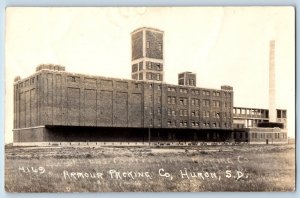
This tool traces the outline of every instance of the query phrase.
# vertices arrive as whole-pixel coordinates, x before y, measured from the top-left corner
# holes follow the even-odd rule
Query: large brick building
[[[175,129],[219,129],[231,131],[232,127],[233,89],[229,86],[222,86],[220,90],[214,89],[200,88],[192,86],[183,86],[154,82],[119,79],[70,73],[64,71],[64,67],[49,65],[42,65],[37,68],[36,73],[22,80],[17,77],[14,87],[15,98],[14,103],[14,142],[31,141],[59,141],[61,137],[57,134],[50,133],[51,130],[62,129],[69,130],[68,127],[87,127],[109,127],[132,128]],[[65,137],[65,141],[72,137]],[[99,133],[104,130],[99,128]]]
[[[178,85],[164,83],[164,71],[163,46],[164,32],[151,28],[139,28],[131,33],[132,45],[132,69],[131,80],[70,73],[65,71],[65,67],[57,65],[41,65],[36,68],[36,72],[32,75],[23,79],[16,76],[14,86],[14,142],[45,142],[90,141],[94,142],[109,141],[130,141],[143,142],[148,140],[155,141],[232,141],[236,136],[233,127],[233,99],[234,95],[232,86],[223,85],[218,89],[201,88],[196,86],[196,74],[189,72],[183,72],[178,75]]]
[[[55,65],[41,65],[37,67],[36,73],[24,79],[16,78],[14,86],[14,142],[39,141],[76,141],[127,140],[144,141],[147,137],[149,128],[151,131],[151,139],[166,140],[205,140],[230,139],[232,127],[233,89],[229,86],[221,86],[221,89],[211,89],[195,87],[196,79],[194,78],[191,84],[173,85],[164,83],[163,40],[163,31],[151,28],[141,28],[136,30],[131,34],[132,40],[132,80],[119,79],[70,73],[66,72],[64,67]],[[186,73],[183,77],[191,76],[191,73]]]

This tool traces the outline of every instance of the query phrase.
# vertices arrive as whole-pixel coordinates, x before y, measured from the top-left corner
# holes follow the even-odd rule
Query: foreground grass
[[[12,147],[6,148],[5,173],[5,189],[9,192],[109,192],[114,191],[118,192],[135,191],[227,191],[295,191],[295,145],[270,145],[259,146],[245,145],[243,146],[214,146],[179,148],[118,148],[114,147],[86,148],[79,147],[75,148],[40,148]]]

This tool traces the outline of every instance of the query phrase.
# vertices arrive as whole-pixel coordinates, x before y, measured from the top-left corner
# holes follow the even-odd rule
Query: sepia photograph
[[[295,192],[296,167],[295,152],[295,9],[291,6],[246,6],[242,7],[7,7],[5,15],[5,168],[5,192],[226,192]]]

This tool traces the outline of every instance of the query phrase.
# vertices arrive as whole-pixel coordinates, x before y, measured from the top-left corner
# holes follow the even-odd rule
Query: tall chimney
[[[275,40],[271,40],[269,44],[269,121],[272,122],[276,122],[276,84],[275,65]]]

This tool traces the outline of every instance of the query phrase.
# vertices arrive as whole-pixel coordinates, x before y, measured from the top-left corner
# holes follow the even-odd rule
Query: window
[[[150,41],[147,41],[146,44],[146,48],[150,48]]]
[[[158,43],[158,48],[161,52],[162,50],[162,43]]]
[[[148,66],[147,64],[148,67],[147,68],[151,70],[152,68],[152,62],[148,62]]]
[[[208,100],[203,100],[203,107],[209,107],[210,105],[210,101]]]
[[[203,90],[203,95],[209,96],[210,94],[210,92],[206,90]]]
[[[194,94],[199,95],[199,90],[191,90],[191,93]]]
[[[143,62],[139,62],[139,70],[142,70],[143,68]]]
[[[192,78],[190,81],[190,85],[194,85],[194,80]]]
[[[139,80],[143,80],[143,73],[139,73]]]
[[[187,110],[184,110],[184,116],[187,116]]]
[[[187,89],[182,89],[181,87],[180,92],[183,93],[187,93],[188,92]]]
[[[152,89],[152,84],[149,84],[149,88]]]
[[[171,126],[172,123],[169,119],[168,124],[168,126]]]
[[[156,76],[156,80],[160,80],[160,74],[157,74]]]
[[[176,104],[176,98],[174,97],[172,97],[172,104]]]
[[[179,103],[180,101],[180,105],[187,105],[187,98],[180,98]]]
[[[171,116],[171,109],[168,109],[168,116]]]
[[[277,118],[281,118],[281,110],[277,110]]]
[[[175,92],[177,90],[173,87],[168,87],[168,91]]]
[[[210,115],[209,111],[203,111],[203,117],[207,117],[206,118],[210,117]]]
[[[283,110],[282,113],[282,118],[286,118],[286,110]]]
[[[176,111],[174,110],[172,110],[172,116],[176,116]]]
[[[158,107],[158,112],[159,116],[161,113],[161,109],[162,108]]]
[[[180,105],[184,105],[183,104],[184,99],[180,98]]]
[[[161,90],[161,85],[158,85],[157,89],[160,90]]]
[[[160,70],[160,66],[161,67],[159,63],[157,65],[157,70]]]

